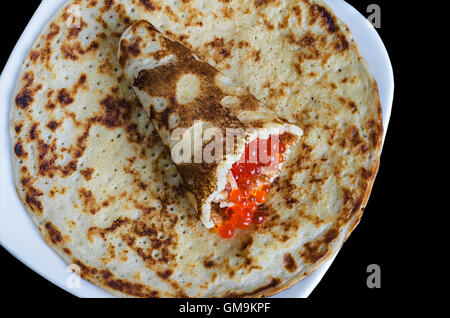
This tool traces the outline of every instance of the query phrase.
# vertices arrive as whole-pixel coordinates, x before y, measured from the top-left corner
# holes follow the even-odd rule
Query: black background
[[[393,296],[413,290],[420,279],[420,275],[414,277],[414,281],[408,280],[412,260],[409,249],[413,230],[409,224],[420,208],[420,195],[413,189],[408,188],[412,186],[409,158],[415,157],[411,151],[411,132],[414,128],[415,119],[412,118],[416,106],[422,103],[421,97],[416,94],[418,83],[414,80],[416,75],[416,66],[408,61],[414,46],[411,21],[406,21],[406,17],[411,16],[412,7],[394,7],[395,1],[363,0],[354,0],[349,2],[365,16],[369,15],[366,11],[369,3],[378,3],[381,7],[381,27],[378,31],[386,46],[393,64],[396,87],[392,115],[381,161],[381,166],[372,193],[361,222],[344,246],[324,278],[311,295],[312,300],[324,297],[343,297],[350,300],[356,297]],[[2,248],[0,254],[3,272],[2,287],[12,296],[25,293],[36,298],[59,298],[70,299],[74,297],[49,282],[22,264]],[[9,5],[11,9],[2,11],[0,24],[3,31],[1,65],[5,64],[9,55],[40,1],[12,1]],[[368,264],[379,264],[381,268],[381,289],[370,289],[366,287],[367,269]],[[420,134],[416,134],[414,141],[420,143]],[[19,12],[10,19],[10,12]]]

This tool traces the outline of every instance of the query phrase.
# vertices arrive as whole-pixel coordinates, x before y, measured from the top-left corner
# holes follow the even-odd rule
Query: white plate
[[[17,77],[24,59],[27,55],[35,39],[49,20],[67,0],[43,0],[20,38],[9,59],[0,78],[0,199],[0,244],[22,262],[42,276],[63,289],[79,297],[113,297],[111,294],[82,279],[80,288],[69,289],[66,283],[70,274],[66,264],[43,240],[38,230],[27,214],[15,191],[11,160],[11,147],[9,137],[9,111]],[[392,67],[387,53],[382,41],[373,27],[357,10],[342,0],[328,0],[326,1],[340,19],[348,25],[357,44],[361,55],[365,58],[378,84],[383,114],[384,132],[385,136],[391,112],[394,87]],[[336,255],[312,274],[291,288],[278,294],[274,297],[308,297],[323,277],[334,259]]]

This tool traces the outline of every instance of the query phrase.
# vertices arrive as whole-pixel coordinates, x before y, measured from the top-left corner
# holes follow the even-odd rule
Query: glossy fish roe
[[[279,164],[284,161],[284,155],[286,148],[285,144],[279,140],[278,136],[275,137],[271,136],[267,139],[255,139],[246,146],[245,152],[240,160],[233,164],[231,171],[232,175],[236,182],[237,188],[233,189],[228,182],[225,188],[229,195],[229,201],[233,203],[233,207],[228,207],[225,212],[226,217],[226,221],[221,224],[219,228],[219,234],[224,238],[230,238],[234,235],[235,229],[245,229],[254,224],[262,224],[266,218],[263,212],[258,210],[258,206],[264,204],[270,191],[270,184],[265,180],[263,172],[268,169],[273,169],[279,171]]]

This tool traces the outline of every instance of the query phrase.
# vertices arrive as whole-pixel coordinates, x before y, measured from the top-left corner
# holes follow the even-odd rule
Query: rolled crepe
[[[230,186],[234,189],[236,184],[230,169],[240,160],[245,160],[245,153],[249,154],[249,144],[257,140],[281,139],[286,148],[285,157],[288,153],[290,146],[298,141],[302,134],[302,129],[282,119],[243,89],[235,86],[230,80],[212,66],[198,59],[190,50],[179,43],[169,40],[152,25],[145,21],[139,21],[126,30],[120,39],[119,58],[120,64],[127,75],[132,81],[136,95],[148,113],[154,126],[166,147],[170,150],[172,159],[177,166],[184,182],[187,195],[194,208],[200,215],[200,219],[207,228],[218,226],[225,221],[223,210],[233,205],[229,198]],[[269,184],[276,178],[283,164],[279,163],[276,169],[265,169],[261,173]],[[266,166],[272,167],[270,161]]]

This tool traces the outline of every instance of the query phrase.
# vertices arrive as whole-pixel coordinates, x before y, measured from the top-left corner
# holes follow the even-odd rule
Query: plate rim
[[[33,255],[31,251],[24,252],[18,249],[13,237],[3,235],[5,227],[3,220],[8,216],[5,205],[0,204],[0,245],[14,257],[42,277],[69,293],[78,297],[115,297],[115,296],[95,285],[83,279],[80,280],[80,288],[72,289],[67,286],[67,278],[70,274],[67,263],[50,247],[46,244],[33,221],[26,211],[17,195],[12,170],[9,124],[10,119],[9,114],[11,103],[16,86],[17,77],[26,56],[44,27],[60,8],[70,0],[42,0],[17,42],[6,63],[0,76],[0,128],[3,132],[0,136],[0,149],[6,149],[0,156],[0,180],[7,180],[0,185],[1,202],[15,201],[10,204],[15,208],[14,212],[21,211],[19,216],[27,229],[32,226],[34,246],[46,252],[42,255]],[[383,114],[384,142],[390,119],[394,94],[394,77],[392,65],[386,48],[378,33],[366,18],[351,5],[343,0],[324,0],[338,18],[348,27],[361,55],[367,63],[369,68],[377,83]],[[282,297],[308,297],[320,282],[337,255],[339,250],[306,278],[287,289],[273,296],[277,298]],[[365,44],[361,45],[361,32],[369,36],[369,41],[374,41],[373,46],[377,46],[377,54],[364,51],[367,49]],[[366,59],[372,54],[377,55],[385,70],[374,69],[372,58]],[[41,269],[42,258],[38,263],[33,257],[44,258],[53,264]],[[6,192],[11,192],[11,187],[14,193],[14,198],[8,197]],[[302,292],[295,292],[296,287],[304,288]],[[57,272],[50,270],[56,266],[60,268]],[[6,118],[2,118],[3,112],[7,114]],[[9,81],[11,76],[15,81]],[[360,29],[354,26],[359,25]]]

